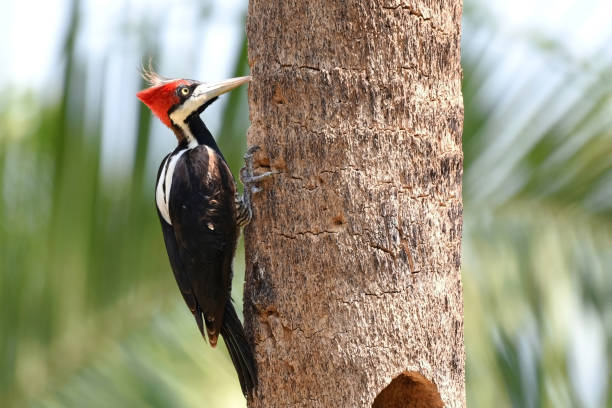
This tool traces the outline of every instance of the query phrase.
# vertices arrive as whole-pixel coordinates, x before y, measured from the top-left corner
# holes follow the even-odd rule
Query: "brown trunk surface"
[[[422,407],[430,406],[465,407],[462,287],[460,277],[462,148],[461,143],[463,112],[461,90],[460,39],[461,0],[360,0],[338,1],[310,0],[250,0],[247,25],[249,61],[253,78],[249,94],[252,125],[248,135],[249,144],[261,147],[254,160],[260,169],[280,172],[262,184],[263,191],[254,197],[255,218],[246,231],[247,266],[244,309],[248,334],[254,342],[259,374],[259,386],[250,407]]]

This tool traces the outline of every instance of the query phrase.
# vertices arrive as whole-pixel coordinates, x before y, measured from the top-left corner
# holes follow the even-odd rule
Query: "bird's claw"
[[[240,228],[246,226],[252,218],[252,209],[251,196],[263,190],[254,184],[268,178],[277,173],[277,172],[270,171],[257,175],[254,174],[254,153],[261,148],[258,146],[253,146],[248,149],[244,156],[245,166],[241,168],[239,173],[240,179],[244,187],[244,193],[241,195],[236,195],[237,222]]]

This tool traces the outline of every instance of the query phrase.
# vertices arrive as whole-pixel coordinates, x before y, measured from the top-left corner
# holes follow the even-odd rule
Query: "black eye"
[[[179,95],[185,97],[189,96],[189,95],[191,92],[190,88],[186,86],[183,86],[178,89],[178,91]]]

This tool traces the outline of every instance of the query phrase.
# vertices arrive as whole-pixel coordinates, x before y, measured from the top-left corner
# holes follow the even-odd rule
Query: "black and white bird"
[[[251,211],[248,199],[249,193],[237,197],[234,178],[215,140],[200,117],[201,113],[222,94],[250,81],[250,77],[239,77],[215,83],[204,83],[187,79],[165,79],[150,70],[142,74],[152,87],[140,91],[136,96],[166,125],[174,132],[178,141],[177,147],[163,159],[158,172],[155,193],[155,199],[169,260],[177,283],[184,299],[194,316],[203,337],[205,328],[210,346],[215,347],[220,333],[224,339],[237,372],[243,393],[247,396],[257,384],[256,368],[251,347],[246,339],[242,325],[236,313],[230,296],[233,272],[232,263],[240,228],[250,220]],[[262,178],[258,176],[248,181]]]

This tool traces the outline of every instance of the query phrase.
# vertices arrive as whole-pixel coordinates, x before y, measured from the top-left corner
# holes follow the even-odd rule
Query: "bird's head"
[[[137,97],[150,108],[153,113],[180,138],[188,120],[193,115],[199,115],[220,95],[250,81],[251,76],[239,77],[213,83],[204,83],[188,79],[165,79],[149,69],[143,72],[143,76],[152,86],[137,93]]]

